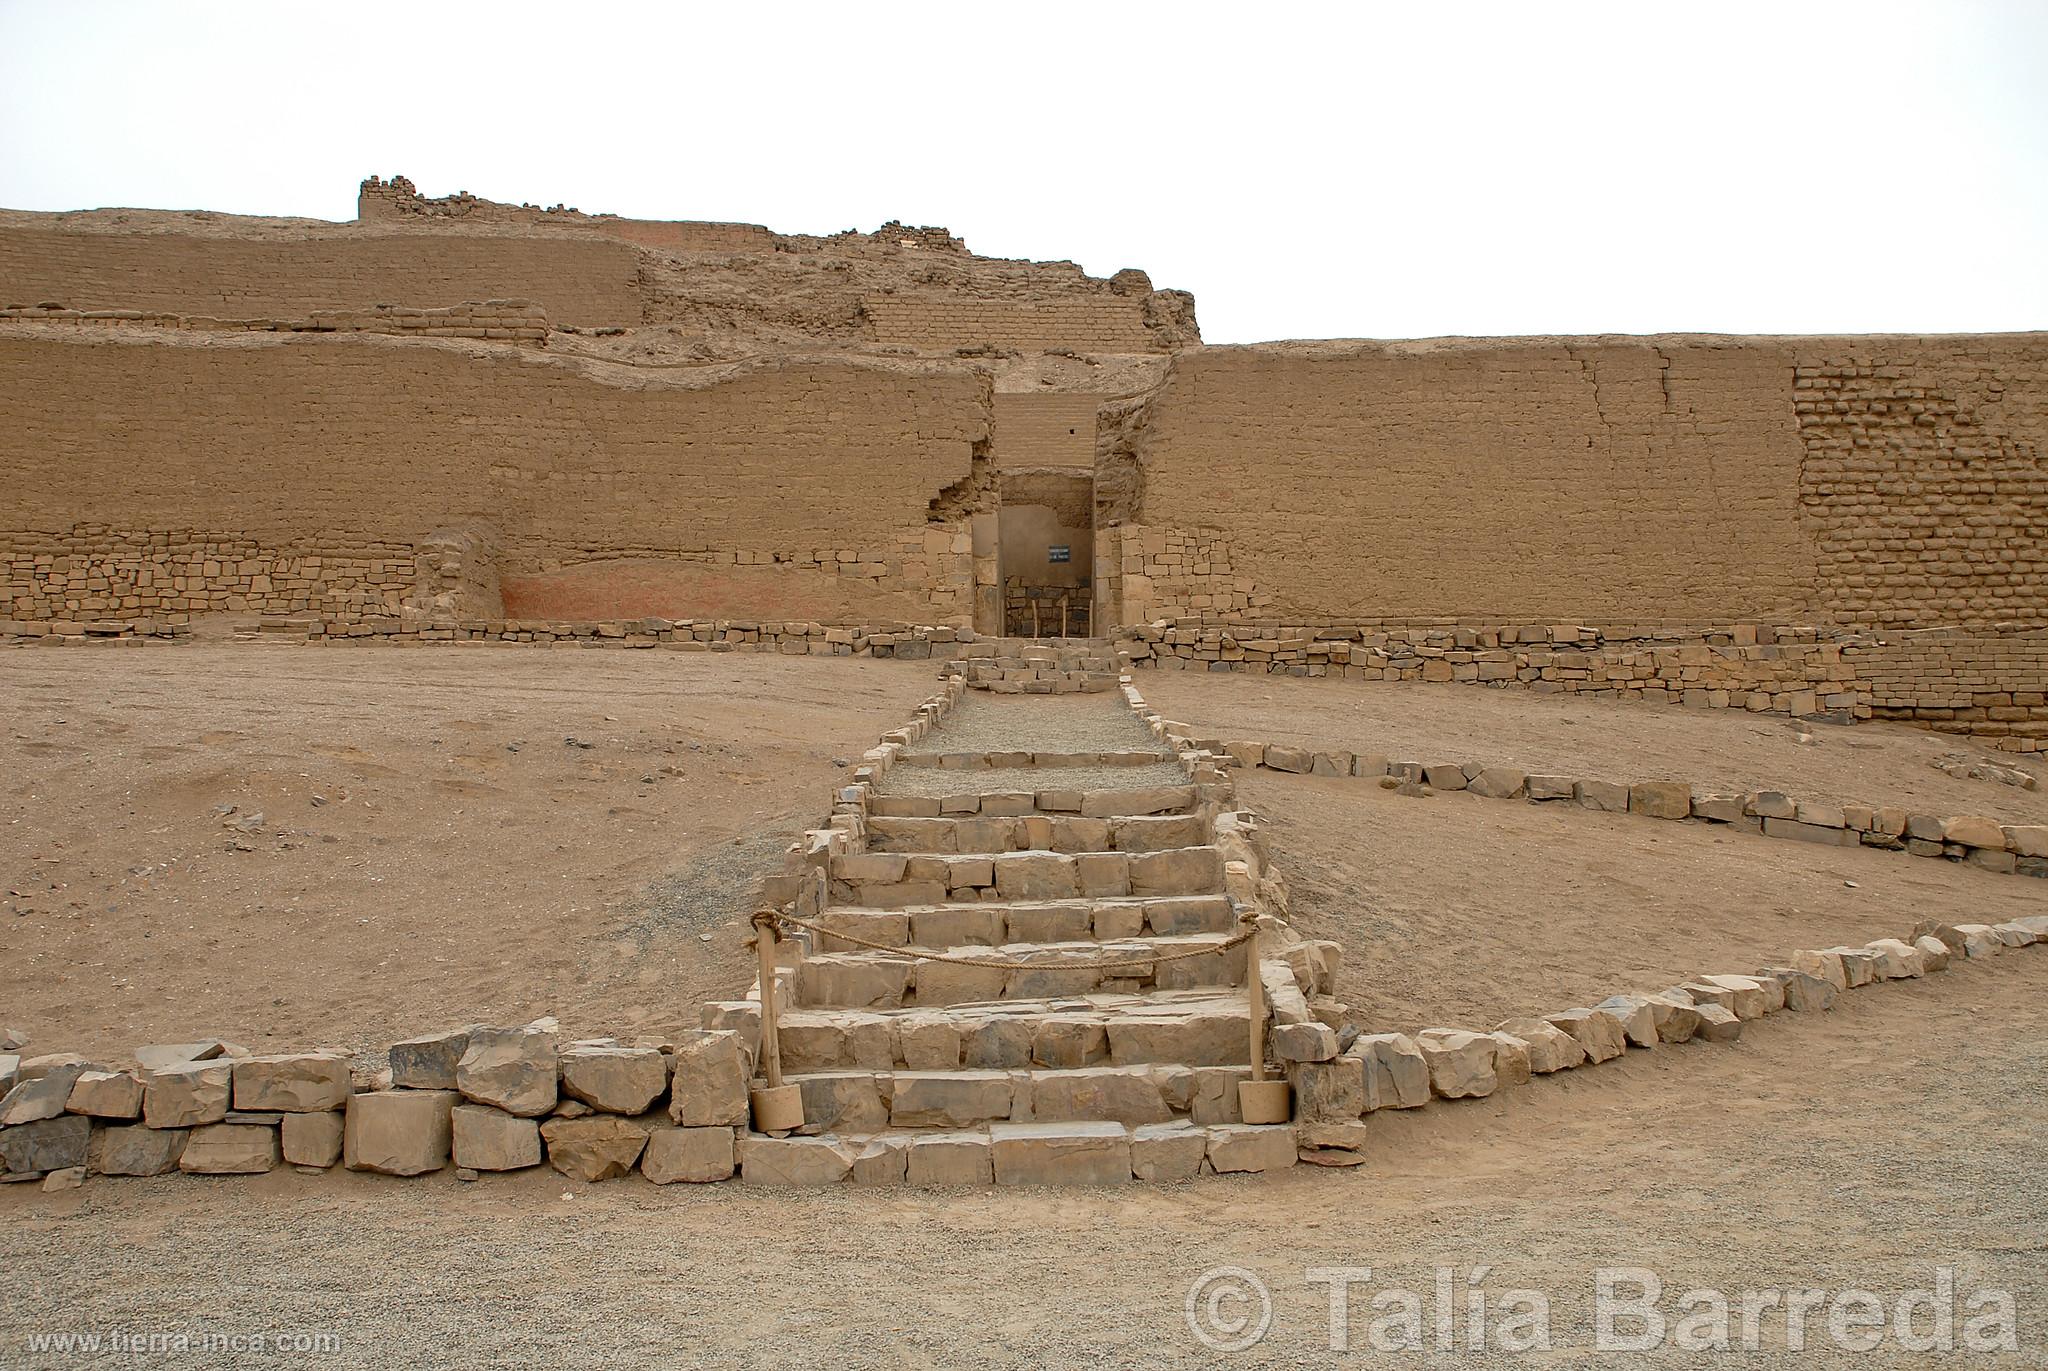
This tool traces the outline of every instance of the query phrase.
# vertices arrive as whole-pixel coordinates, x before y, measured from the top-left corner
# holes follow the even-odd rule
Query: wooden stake
[[[782,1083],[775,990],[776,986],[776,966],[775,947],[779,939],[776,912],[771,909],[761,909],[753,917],[759,965],[759,979],[762,1019],[762,1057],[763,1073],[770,1089],[779,1089]]]
[[[1247,987],[1250,1029],[1250,1061],[1252,1082],[1263,1082],[1266,1078],[1265,1053],[1265,1003],[1258,947],[1258,930],[1254,914],[1247,919],[1248,940],[1245,944],[1247,964]]]

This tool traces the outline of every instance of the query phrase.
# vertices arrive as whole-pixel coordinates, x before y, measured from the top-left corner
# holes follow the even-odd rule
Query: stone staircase
[[[1120,672],[1129,660],[1110,639],[1084,639],[978,638],[967,652],[948,663],[944,671],[980,689],[1003,694],[1094,693],[1116,691],[1121,683]]]
[[[1211,753],[1175,749],[1136,693],[1061,700],[1019,700],[996,678],[953,723],[975,673],[949,671],[945,690],[862,759],[825,828],[808,833],[768,892],[785,917],[773,984],[784,1082],[800,1089],[804,1123],[790,1134],[742,1133],[738,1149],[742,1179],[759,1183],[1059,1184],[1191,1178],[1206,1171],[1261,1171],[1294,1164],[1298,1145],[1290,1124],[1244,1124],[1236,1086],[1252,1074],[1246,934],[1256,923],[1270,1027],[1313,1023],[1308,997],[1329,989],[1335,948],[1298,940],[1270,907],[1279,903],[1254,820],[1235,809],[1229,776]],[[762,986],[744,1001],[706,1006],[705,1026],[738,1029],[759,1045]]]

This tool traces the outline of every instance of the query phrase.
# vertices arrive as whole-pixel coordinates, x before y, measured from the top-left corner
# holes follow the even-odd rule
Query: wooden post
[[[767,1088],[749,1091],[755,1129],[764,1133],[785,1133],[803,1125],[804,1118],[801,1090],[796,1086],[783,1084],[781,1067],[776,999],[776,946],[779,941],[779,916],[773,908],[762,908],[753,915],[759,970],[759,991],[762,1017],[761,1062]]]
[[[1031,638],[1036,639],[1041,636],[1040,603],[1037,595],[1030,595],[1029,600],[1031,607],[1032,631]]]
[[[1255,909],[1248,908],[1243,916],[1247,932],[1246,948],[1250,1079],[1239,1083],[1240,1112],[1246,1124],[1285,1124],[1291,1116],[1291,1090],[1287,1080],[1268,1080],[1265,1063],[1266,1011]]]
[[[1069,597],[1068,593],[1062,593],[1059,604],[1059,631],[1058,636],[1065,638],[1071,635],[1071,626],[1069,622]]]

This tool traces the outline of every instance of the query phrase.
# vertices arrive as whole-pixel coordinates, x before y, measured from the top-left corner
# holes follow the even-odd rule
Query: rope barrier
[[[1018,971],[1069,970],[1119,971],[1149,969],[1161,964],[1221,953],[1247,942],[1255,935],[1250,928],[1220,943],[1182,951],[1162,953],[1141,959],[1088,963],[1053,961],[1030,962],[957,956],[883,944],[786,914],[778,914],[778,921],[888,955],[913,960]]]

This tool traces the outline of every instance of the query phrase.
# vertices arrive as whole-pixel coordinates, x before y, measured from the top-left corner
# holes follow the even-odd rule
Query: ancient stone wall
[[[934,512],[934,501],[986,465],[990,381],[970,370],[811,360],[674,374],[572,362],[510,347],[344,335],[221,335],[0,325],[0,567],[0,615],[28,621],[240,609],[283,613],[385,604],[396,614],[417,581],[416,546],[427,534],[457,524],[491,528],[506,598],[526,617],[571,617],[550,598],[604,593],[607,577],[622,577],[638,598],[609,612],[687,616],[739,580],[750,606],[788,604],[790,617],[834,621],[967,622],[973,582],[965,513]]]
[[[387,181],[372,175],[359,186],[358,222],[386,224],[453,223],[468,225],[507,225],[588,231],[651,248],[675,252],[775,251],[776,236],[763,226],[732,222],[634,220],[608,214],[587,215],[573,208],[502,204],[462,192],[435,198],[421,196],[409,179],[398,175]]]
[[[637,251],[629,245],[595,236],[469,233],[425,234],[350,229],[235,237],[103,229],[81,230],[0,224],[0,306],[23,307],[52,304],[80,310],[120,310],[239,319],[305,317],[318,310],[371,308],[378,305],[433,306],[513,297],[538,301],[554,322],[582,326],[626,326],[641,322]]]
[[[161,328],[205,332],[318,333],[370,332],[403,336],[463,338],[545,345],[550,327],[545,313],[537,303],[525,300],[496,300],[433,308],[382,306],[358,310],[316,310],[306,317],[244,319],[121,310],[86,311],[48,308],[0,309],[0,323],[18,322],[87,328]]]
[[[1890,633],[1856,655],[1856,669],[1867,684],[1873,714],[1943,731],[1994,739],[2011,751],[2048,751],[2048,630],[2005,634],[1941,629]]]

